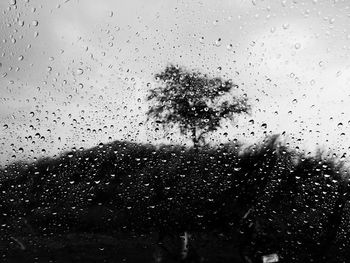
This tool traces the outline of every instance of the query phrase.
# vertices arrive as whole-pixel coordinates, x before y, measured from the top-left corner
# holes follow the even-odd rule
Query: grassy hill
[[[159,147],[119,141],[82,151],[68,152],[55,159],[42,159],[34,163],[14,163],[0,171],[0,226],[2,233],[2,258],[11,262],[22,262],[24,258],[44,262],[112,262],[120,261],[139,262],[152,261],[152,250],[156,245],[157,233],[169,233],[175,237],[185,231],[193,233],[193,244],[205,262],[242,262],[242,254],[259,259],[263,254],[278,253],[284,262],[348,262],[350,258],[348,238],[349,230],[347,222],[349,215],[347,197],[349,193],[348,174],[341,162],[319,155],[312,157],[298,153],[279,143],[278,136],[272,136],[264,141],[244,149],[238,144],[226,144],[214,148],[204,147],[198,150],[177,146],[167,146]],[[69,252],[73,244],[82,244]],[[121,253],[114,253],[115,248]]]

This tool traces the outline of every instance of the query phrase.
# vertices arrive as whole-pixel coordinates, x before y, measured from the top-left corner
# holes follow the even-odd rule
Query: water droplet
[[[216,45],[217,47],[221,46],[222,40],[221,38],[218,38],[215,43],[215,47]]]
[[[288,29],[289,28],[289,24],[283,24],[282,27],[284,30]]]
[[[16,0],[9,0],[9,4],[12,5],[16,5]]]
[[[33,27],[34,26],[38,26],[38,22],[39,21],[35,20],[33,21],[32,22]]]
[[[82,75],[84,73],[83,69],[79,68],[79,70],[78,68],[76,72],[77,74],[78,75]]]
[[[295,45],[295,49],[300,49],[301,48],[301,44],[300,43],[296,43]]]

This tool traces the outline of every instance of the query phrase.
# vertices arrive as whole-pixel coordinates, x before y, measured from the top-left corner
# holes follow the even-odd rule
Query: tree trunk
[[[197,137],[196,131],[196,127],[194,127],[196,126],[192,127],[192,136],[191,136],[192,138],[193,146],[195,150],[198,150],[199,145],[199,141]]]

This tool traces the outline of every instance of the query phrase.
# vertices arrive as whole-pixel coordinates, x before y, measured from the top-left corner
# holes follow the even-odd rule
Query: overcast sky
[[[252,115],[238,118],[237,122],[211,136],[216,141],[239,139],[250,144],[267,134],[286,133],[291,145],[308,151],[320,147],[331,150],[341,156],[350,147],[350,60],[350,11],[347,1],[306,0],[280,1],[256,0],[252,1],[232,0],[185,1],[163,0],[131,0],[127,1],[103,0],[62,0],[58,1],[30,0],[2,0],[0,4],[0,122],[0,160],[2,164],[26,158],[31,161],[35,157],[53,155],[73,148],[89,147],[115,140],[131,140],[139,142],[159,143],[163,134],[144,122],[148,104],[144,101],[147,90],[155,85],[153,74],[162,71],[169,62],[214,75],[231,79],[240,86],[239,94],[247,94],[253,107]],[[175,135],[171,138],[173,143],[187,142]]]

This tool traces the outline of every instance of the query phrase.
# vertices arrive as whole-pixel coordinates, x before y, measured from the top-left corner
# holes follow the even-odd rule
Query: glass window
[[[0,262],[257,262],[350,262],[348,161],[350,118],[349,64],[350,34],[350,7],[347,1],[305,0],[253,1],[233,0],[183,1],[159,0],[101,1],[85,0],[1,0],[0,5],[0,229]]]

